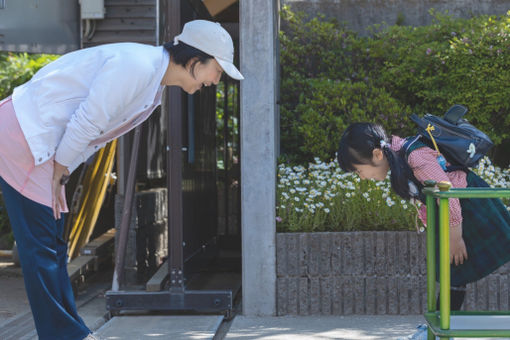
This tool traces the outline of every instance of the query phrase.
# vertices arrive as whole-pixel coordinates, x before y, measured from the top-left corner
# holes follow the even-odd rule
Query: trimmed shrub
[[[303,14],[293,13],[285,6],[281,13],[284,30],[280,32],[281,54],[281,142],[283,158],[296,163],[307,163],[317,156],[327,162],[335,153],[339,137],[346,125],[361,120],[381,123],[389,132],[403,136],[415,134],[416,126],[407,119],[411,112],[421,115],[427,113],[442,115],[452,104],[462,104],[468,107],[467,119],[490,136],[496,144],[493,153],[510,140],[510,102],[506,99],[510,82],[510,16],[481,16],[468,19],[455,19],[450,16],[430,11],[435,20],[431,25],[419,27],[402,26],[374,27],[371,37],[360,37],[337,22],[325,20],[321,15],[305,23]]]
[[[391,131],[400,130],[408,126],[407,116],[410,112],[409,108],[404,107],[387,93],[383,88],[372,87],[364,82],[339,81],[323,78],[309,79],[309,97],[305,97],[296,107],[294,112],[300,117],[300,124],[294,128],[302,139],[299,151],[307,158],[319,157],[321,159],[333,159],[341,134],[352,121],[372,121],[382,124]]]
[[[0,100],[10,95],[15,87],[20,85],[31,79],[32,76],[42,67],[48,63],[56,59],[59,56],[51,55],[46,55],[36,54],[32,55],[25,53],[18,53],[20,54],[0,52]]]

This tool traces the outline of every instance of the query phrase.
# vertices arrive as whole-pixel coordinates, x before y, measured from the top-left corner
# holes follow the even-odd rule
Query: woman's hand
[[[467,261],[468,257],[466,247],[464,241],[462,237],[462,224],[459,224],[450,228],[450,263],[456,265],[463,264],[466,259]]]
[[[55,219],[60,219],[61,217],[60,210],[61,212],[61,207],[65,206],[64,198],[62,194],[62,187],[64,183],[61,183],[62,179],[69,175],[69,171],[66,167],[55,161],[54,162],[54,167],[52,185],[52,207]]]

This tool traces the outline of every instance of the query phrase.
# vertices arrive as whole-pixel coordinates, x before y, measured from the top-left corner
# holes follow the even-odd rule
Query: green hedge
[[[0,249],[8,248],[7,249],[13,248],[12,247],[14,239],[11,230],[6,209],[3,202],[3,197],[0,191]]]
[[[483,16],[466,19],[455,19],[450,16],[430,11],[435,20],[431,25],[419,27],[400,26],[374,27],[371,37],[362,37],[333,21],[328,21],[320,16],[306,22],[302,13],[294,13],[285,6],[281,13],[284,30],[280,32],[282,85],[281,90],[281,143],[283,156],[294,162],[307,163],[317,156],[326,161],[334,157],[339,136],[345,127],[352,122],[362,120],[380,123],[391,132],[402,135],[414,134],[415,128],[408,118],[410,112],[441,114],[453,104],[465,104],[469,110],[467,118],[491,137],[497,146],[510,139],[510,121],[508,96],[510,84],[510,16],[495,17]]]
[[[323,159],[331,159],[332,153],[336,150],[342,132],[351,121],[375,121],[384,124],[393,130],[404,127],[407,116],[401,113],[410,113],[409,109],[404,107],[383,88],[372,87],[364,82],[336,81],[325,78],[312,78],[307,83],[310,96],[304,98],[295,108],[294,112],[300,116],[300,125],[295,128],[299,138],[302,138],[300,152]]]
[[[42,67],[51,61],[55,60],[58,56],[52,55],[46,55],[36,54],[32,55],[25,53],[12,53],[0,52],[0,100],[10,95],[15,87],[21,85],[27,81]]]

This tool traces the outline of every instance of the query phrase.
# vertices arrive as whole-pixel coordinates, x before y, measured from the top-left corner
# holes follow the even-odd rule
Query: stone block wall
[[[346,23],[347,27],[363,35],[369,34],[368,27],[377,24],[393,25],[400,20],[402,25],[419,26],[431,24],[433,17],[429,14],[430,8],[442,13],[446,11],[454,17],[460,17],[467,18],[479,15],[504,15],[510,8],[507,0],[486,0],[482,1],[474,0],[354,0],[282,0],[280,4],[289,6],[292,10],[305,12],[309,17],[313,17],[320,13],[330,19],[334,18],[339,22]]]
[[[378,314],[422,314],[426,309],[426,248],[425,235],[414,232],[340,232],[336,233],[278,233],[276,238],[277,252],[277,315],[321,315]],[[510,277],[510,267],[508,263],[491,275],[476,283],[469,285],[464,308],[470,310],[510,310],[508,284]]]

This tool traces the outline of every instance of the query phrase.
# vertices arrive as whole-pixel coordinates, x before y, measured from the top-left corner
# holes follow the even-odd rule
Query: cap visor
[[[227,74],[232,78],[238,80],[243,80],[244,78],[242,74],[239,71],[232,63],[228,62],[225,61],[218,58],[215,58],[216,60]]]

